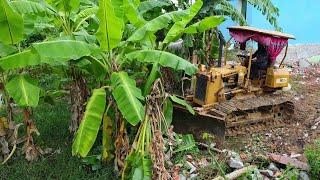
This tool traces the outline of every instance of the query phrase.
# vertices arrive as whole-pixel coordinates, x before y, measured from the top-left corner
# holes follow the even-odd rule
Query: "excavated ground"
[[[271,127],[267,130],[257,133],[248,134],[244,136],[242,136],[227,138],[225,145],[227,149],[234,149],[239,151],[244,158],[247,157],[256,155],[276,152],[283,154],[303,154],[303,150],[306,144],[308,144],[315,140],[320,138],[320,67],[310,67],[306,69],[297,69],[292,72],[293,77],[291,82],[292,86],[292,90],[291,92],[295,106],[295,113],[292,119],[285,125],[281,127]],[[300,160],[306,161],[305,157],[300,155]]]

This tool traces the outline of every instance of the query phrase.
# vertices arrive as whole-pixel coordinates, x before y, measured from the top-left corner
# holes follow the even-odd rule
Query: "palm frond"
[[[271,0],[248,0],[249,3],[262,13],[266,17],[270,24],[274,26],[276,30],[281,30],[281,29],[278,24],[277,17],[279,17],[279,9],[275,6],[274,5]]]
[[[230,2],[226,0],[221,0],[219,4],[218,3],[215,9],[215,14],[217,15],[221,15],[230,17],[233,21],[239,23],[241,25],[247,25],[246,19],[245,18]]]

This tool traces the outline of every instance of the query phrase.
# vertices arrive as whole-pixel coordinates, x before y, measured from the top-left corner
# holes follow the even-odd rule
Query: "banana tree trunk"
[[[87,100],[89,92],[85,78],[84,78],[81,76],[74,76],[73,80],[71,83],[70,90],[71,106],[71,110],[72,116],[71,114],[71,119],[69,127],[70,132],[71,132],[75,133],[77,130],[83,117],[83,116],[85,109],[85,104]]]

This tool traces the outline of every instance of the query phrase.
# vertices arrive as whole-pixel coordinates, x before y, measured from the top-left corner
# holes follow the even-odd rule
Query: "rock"
[[[186,161],[186,163],[190,170],[189,172],[190,174],[196,171],[197,168],[190,162],[188,161]]]
[[[193,159],[194,158],[190,155],[186,155],[186,160],[191,162]]]
[[[301,171],[299,174],[298,180],[310,180],[309,176],[308,175],[305,171]]]
[[[179,180],[187,180],[187,179],[183,174],[179,174]]]
[[[244,167],[244,165],[242,161],[241,162],[240,158],[238,158],[230,157],[229,162],[228,160],[228,165],[232,168],[239,169]]]
[[[251,179],[258,180],[263,180],[264,178],[262,174],[260,173],[258,169],[254,169],[252,174],[251,175]]]
[[[187,179],[190,180],[188,179],[193,180],[197,179],[198,174],[191,174],[189,178]]]
[[[244,167],[244,165],[241,159],[239,154],[235,152],[231,151],[228,151],[228,158],[229,156],[228,165],[232,168],[239,169]]]
[[[296,159],[295,159],[285,156],[280,155],[272,153],[268,155],[269,159],[275,162],[286,165],[290,165],[300,169],[308,171],[310,168],[307,163],[302,162]]]
[[[268,167],[268,169],[274,172],[276,172],[280,171],[278,167],[273,163],[270,163]]]
[[[273,177],[274,176],[274,172],[268,169],[266,170],[259,170],[260,173],[265,176],[269,177]]]
[[[311,127],[311,130],[313,130],[317,129],[317,125],[316,127],[315,125]]]
[[[202,158],[198,163],[198,166],[202,168],[208,166],[210,164],[207,160],[206,158]]]
[[[297,154],[293,152],[291,152],[290,158],[297,158],[301,156],[301,154]]]

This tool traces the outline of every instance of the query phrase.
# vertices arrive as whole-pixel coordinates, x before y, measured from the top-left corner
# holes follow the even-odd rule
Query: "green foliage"
[[[175,70],[183,70],[187,73],[186,74],[190,75],[194,74],[197,70],[197,68],[192,64],[188,61],[180,57],[175,55],[168,52],[156,50],[138,50],[140,51],[135,51],[130,53],[126,55],[127,58],[131,60],[135,59],[141,62],[148,63],[157,63],[162,66],[165,67],[169,67],[174,69]]]
[[[141,27],[134,32],[128,39],[127,41],[138,42],[145,38],[147,36],[151,34],[149,33],[153,34],[158,31],[168,26],[171,21],[176,22],[180,20],[184,16],[186,16],[186,12],[184,11],[174,11],[172,12],[166,13],[157,17],[146,23]]]
[[[299,178],[299,170],[293,167],[289,166],[286,167],[286,168],[279,178],[281,180],[298,180]]]
[[[26,50],[26,51],[21,52],[0,58],[0,65],[2,69],[7,70],[18,68],[22,68],[28,66],[37,65],[41,63],[41,61],[39,55],[34,51],[30,50]]]
[[[271,0],[248,0],[248,2],[252,5],[258,10],[266,17],[270,24],[274,26],[276,30],[281,30],[281,29],[278,24],[277,19],[279,16],[279,9],[275,6],[274,5]]]
[[[314,143],[307,146],[304,153],[306,156],[311,169],[311,173],[315,179],[319,178],[320,176],[320,139],[317,139]]]
[[[19,105],[24,107],[28,106],[33,107],[37,106],[39,101],[39,97],[40,89],[37,84],[38,84],[36,80],[33,79],[27,75],[18,75],[14,77],[13,77],[6,85],[5,87],[11,97],[13,97],[14,101]]]
[[[182,34],[187,24],[191,21],[201,8],[203,3],[202,4],[202,0],[198,0],[186,11],[187,15],[188,16],[181,17],[183,18],[179,21],[175,22],[175,23],[171,28],[163,41],[163,43],[170,43],[170,42],[178,40]]]
[[[213,29],[214,28],[221,24],[225,20],[223,16],[211,16],[203,19],[198,22],[187,27],[184,31],[184,33],[191,34],[193,34],[203,32],[207,30]]]
[[[136,125],[143,119],[144,115],[144,107],[140,101],[144,99],[144,97],[143,97],[140,89],[136,87],[136,83],[135,80],[131,79],[128,75],[127,73],[122,71],[123,72],[116,72],[112,73],[111,78],[111,82],[113,89],[112,94],[117,104],[120,111],[124,117],[130,124],[134,126]]]
[[[4,43],[5,44],[15,44],[19,42],[23,39],[23,30],[24,32],[23,20],[22,16],[15,11],[9,4],[7,0],[0,0],[0,34],[1,34],[0,38],[0,42]]]
[[[74,31],[77,31],[86,20],[92,17],[97,13],[98,9],[98,7],[91,7],[87,8],[83,10],[76,15],[74,19]]]
[[[157,62],[153,64],[152,67],[151,71],[148,77],[144,87],[143,94],[145,96],[150,93],[153,83],[158,77],[159,79],[160,74],[160,70],[159,65]]]
[[[168,129],[172,121],[173,113],[173,106],[172,102],[168,99],[166,99],[166,101],[164,103],[163,112],[166,122],[166,126],[163,126],[167,129]]]
[[[64,62],[73,59],[78,59],[84,56],[88,56],[97,51],[96,48],[84,42],[79,41],[67,40],[59,40],[55,41],[51,41],[36,43],[32,45],[31,49],[4,57],[0,59],[0,65],[4,70],[8,70],[12,69],[21,68],[28,66],[32,66],[41,64],[46,63],[54,63],[55,61]]]
[[[26,14],[43,15],[55,15],[56,12],[48,7],[38,2],[27,0],[14,0],[16,1],[11,1],[10,4],[19,14]]]
[[[106,94],[105,89],[95,89],[91,97],[88,102],[83,118],[79,127],[77,131],[75,139],[72,146],[72,155],[79,155],[83,157],[87,156],[88,153],[92,147],[94,143],[97,136],[102,119],[105,110],[106,102]]]
[[[114,8],[112,4],[111,0],[99,0],[99,9],[97,15],[99,19],[99,28],[96,34],[96,36],[100,44],[101,49],[104,50],[109,51],[118,46],[118,45],[122,38],[123,28],[124,28],[123,21],[123,20],[116,16]]]
[[[124,8],[126,11],[125,16],[126,14],[126,16],[130,22],[132,24],[136,27],[140,27],[146,23],[146,22],[140,13],[135,5],[132,1],[133,0],[124,0],[123,2]]]
[[[1,43],[0,44],[0,57],[2,57],[7,56],[16,52],[17,52],[17,49],[13,46],[8,45]]]
[[[56,8],[60,11],[64,13],[77,12],[79,10],[80,4],[80,0],[59,0],[57,1],[56,1],[54,5],[55,5]]]
[[[193,116],[195,113],[195,112],[191,106],[184,100],[177,97],[173,95],[170,96],[170,97],[172,101],[185,107],[186,107],[186,108]]]
[[[145,1],[141,2],[140,7],[139,5],[138,9],[141,14],[143,14],[155,8],[160,7],[166,6],[170,5],[166,2],[162,1],[151,0],[149,1]]]
[[[101,155],[94,155],[90,156],[87,156],[82,159],[83,164],[89,166],[91,166],[92,171],[94,171],[98,170],[102,168],[101,157]]]
[[[198,151],[195,140],[194,139],[192,134],[187,134],[185,135],[178,135],[178,137],[176,137],[178,144],[177,148],[172,152],[174,153],[178,153],[178,152],[194,150]]]
[[[93,46],[87,43],[81,41],[67,40],[58,40],[56,41],[50,41],[38,43],[33,44],[32,46],[37,52],[42,59],[52,59],[60,61],[72,60],[72,59],[76,60],[84,56],[88,56],[98,51],[97,50],[94,46]]]
[[[133,152],[127,157],[126,162],[128,163],[128,167],[130,167],[129,173],[130,171],[131,173],[132,174],[128,174],[125,179],[144,180],[151,180],[152,176],[151,168],[152,166],[152,162],[149,156],[145,156],[140,152]]]
[[[247,25],[246,19],[245,18],[238,10],[238,9],[233,6],[229,1],[225,0],[221,0],[217,6],[214,8],[216,8],[215,10],[217,15],[221,15],[230,17],[233,21],[237,22],[241,25]]]

